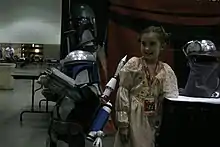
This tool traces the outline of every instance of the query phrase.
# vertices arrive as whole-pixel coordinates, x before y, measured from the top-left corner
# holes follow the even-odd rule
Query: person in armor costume
[[[188,78],[185,88],[180,90],[180,95],[194,97],[205,97],[203,98],[212,97],[219,98],[220,96],[219,94],[220,90],[220,78],[219,80],[220,72],[220,65],[219,63],[220,51],[217,50],[215,45],[212,41],[208,40],[200,40],[202,41],[194,40],[196,41],[191,41],[184,45],[183,50],[184,53],[188,60],[188,64],[190,68],[190,72]]]
[[[85,139],[84,134],[88,132],[91,124],[94,118],[96,112],[100,105],[99,94],[100,94],[99,83],[99,78],[98,73],[96,69],[96,61],[94,57],[91,53],[84,51],[74,51],[69,54],[65,59],[63,63],[63,69],[65,69],[63,73],[74,80],[74,86],[69,89],[65,87],[61,88],[60,90],[56,90],[56,95],[57,101],[52,113],[51,123],[49,128],[50,144],[51,147],[56,147],[56,142],[59,140],[65,141],[70,147],[74,146],[79,147],[85,147]]]
[[[97,62],[97,53],[104,48],[100,49],[99,50],[100,46],[96,42],[96,37],[97,31],[95,21],[95,16],[91,8],[84,4],[76,5],[73,7],[69,4],[70,7],[69,12],[69,30],[65,32],[66,36],[66,40],[68,45],[68,54],[65,59],[61,60],[61,65],[59,70],[55,69],[51,69],[47,72],[48,76],[42,77],[39,79],[45,88],[42,93],[46,98],[56,102],[56,104],[53,110],[50,124],[48,134],[49,134],[48,145],[51,147],[57,147],[57,141],[61,140],[67,143],[71,147],[85,147],[85,134],[88,133],[90,127],[95,115],[97,111],[100,106],[100,99],[99,97],[101,93],[99,72]]]
[[[93,11],[88,5],[84,4],[75,4],[71,1],[69,0],[69,15],[68,30],[64,32],[66,41],[67,43],[67,52],[69,53],[72,51],[79,50],[88,51],[92,53],[97,59],[101,64],[102,67],[104,71],[105,78],[107,78],[107,68],[105,50],[105,38],[104,37],[103,44],[98,44],[97,37],[97,29],[96,24],[95,15]]]

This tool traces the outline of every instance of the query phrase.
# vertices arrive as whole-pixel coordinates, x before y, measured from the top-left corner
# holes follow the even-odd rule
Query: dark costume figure
[[[93,10],[87,5],[82,4],[74,5],[70,3],[69,6],[69,19],[68,28],[70,29],[64,32],[65,34],[68,47],[68,53],[75,50],[83,50],[87,51],[94,52],[97,50],[96,42],[97,32],[96,26],[95,17]]]
[[[48,100],[56,102],[55,106],[52,113],[48,134],[49,135],[48,144],[49,147],[57,147],[58,140],[61,140],[65,142],[71,147],[85,147],[85,137],[94,142],[94,146],[102,146],[101,139],[103,135],[102,130],[108,119],[109,113],[110,115],[112,105],[108,102],[107,102],[101,107],[100,97],[107,98],[115,87],[117,81],[116,79],[120,70],[125,63],[126,57],[123,58],[119,65],[113,78],[108,83],[104,92],[102,93],[100,86],[100,80],[98,67],[96,57],[98,46],[95,40],[96,34],[95,18],[92,9],[86,5],[76,5],[75,8],[70,8],[69,31],[66,32],[68,44],[68,55],[61,62],[60,69],[52,68],[46,70],[44,75],[39,78],[39,82],[44,86],[42,93]],[[73,13],[72,10],[76,10]]]
[[[93,11],[88,5],[82,4],[75,4],[70,0],[68,5],[69,7],[68,28],[64,33],[64,39],[67,45],[67,48],[62,50],[66,50],[66,55],[72,51],[79,50],[88,51],[92,53],[102,66],[105,76],[105,80],[107,77],[107,67],[105,49],[105,44],[106,38],[104,38],[103,42],[102,44],[98,44],[97,35],[97,31],[96,20],[95,15]],[[107,32],[105,32],[105,37],[106,37]]]
[[[67,44],[68,44],[68,54],[65,59],[61,61],[60,71],[55,69],[49,69],[47,72],[47,76],[43,78],[45,80],[41,80],[45,88],[42,93],[46,98],[56,102],[56,105],[53,111],[51,122],[49,129],[49,141],[51,147],[56,147],[57,141],[60,140],[64,141],[71,147],[85,147],[85,132],[88,132],[96,112],[100,105],[100,101],[99,97],[101,93],[100,86],[100,82],[99,73],[96,61],[96,55],[97,45],[95,41],[96,37],[96,29],[95,18],[94,14],[92,10],[89,6],[85,5],[76,5],[73,7],[69,4],[70,7],[69,12],[69,30],[65,32]],[[71,85],[69,83],[72,81]]]
[[[186,55],[190,69],[190,72],[187,83],[184,90],[181,90],[180,94],[185,96],[196,97],[214,97],[218,98],[220,97],[219,92],[220,94],[220,66],[219,61],[220,53],[216,48],[213,42],[208,40],[203,40],[201,41],[191,41],[186,44],[183,49],[185,55]]]

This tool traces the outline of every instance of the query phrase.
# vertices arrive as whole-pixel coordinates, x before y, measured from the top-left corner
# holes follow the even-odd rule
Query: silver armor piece
[[[85,62],[84,61],[89,63],[90,62],[96,63],[97,62],[96,57],[96,52],[92,53],[87,51],[78,50],[74,50],[76,51],[73,51],[66,56],[66,58],[61,61],[62,66],[65,68],[65,64],[72,65],[70,66],[75,67],[79,66],[77,64],[81,62],[81,61]],[[72,77],[75,82],[76,85],[82,85],[80,86],[86,85],[92,82],[93,83],[92,85],[89,86],[93,91],[94,92],[99,95],[101,94],[101,89],[99,85],[99,83],[95,82],[94,84],[93,78],[90,77],[94,77],[96,79],[95,77],[97,76],[99,77],[98,68],[99,67],[95,66],[92,68],[97,68],[97,73],[98,75],[92,75],[95,73],[90,73],[92,72],[87,69],[81,70],[80,73],[79,71],[75,77]]]
[[[70,52],[62,62],[64,63],[66,62],[77,61],[81,61],[83,60],[96,62],[96,60],[95,56],[91,53],[87,51],[77,50],[75,51]]]
[[[120,74],[119,73],[124,65],[125,65],[127,57],[127,55],[125,56],[121,59],[115,72],[114,77],[116,77]]]
[[[184,45],[183,50],[183,51],[186,57],[187,56],[199,55],[208,56],[219,57],[220,55],[220,54],[215,45],[212,41],[208,40],[203,40],[199,41],[197,40],[193,40],[195,41],[190,41]]]
[[[74,79],[71,78],[67,76],[63,73],[61,72],[57,69],[52,67],[52,69],[51,67],[49,71],[49,69],[47,70],[46,71],[47,74],[50,75],[54,74],[54,75],[58,77],[62,80],[69,84],[70,86],[75,87],[75,83]]]
[[[220,93],[216,91],[217,92],[215,92],[210,96],[213,98],[219,98],[220,97]]]
[[[207,52],[210,51],[216,51],[217,50],[215,45],[212,41],[208,40],[202,40],[200,43],[201,46],[203,50]]]

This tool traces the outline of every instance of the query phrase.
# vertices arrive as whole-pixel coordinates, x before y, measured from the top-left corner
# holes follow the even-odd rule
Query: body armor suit
[[[60,140],[64,141],[69,144],[69,147],[85,147],[85,136],[87,133],[87,139],[94,142],[94,147],[102,147],[102,140],[103,134],[102,130],[106,123],[111,112],[112,106],[110,102],[103,102],[108,100],[111,93],[115,88],[117,83],[117,79],[119,72],[126,62],[126,56],[121,60],[114,75],[106,85],[105,89],[101,96],[103,103],[101,108],[99,96],[98,77],[97,70],[94,70],[96,65],[96,61],[94,57],[91,53],[84,51],[75,51],[71,52],[63,62],[64,71],[66,74],[55,68],[51,68],[46,70],[44,75],[39,78],[39,82],[44,86],[47,91],[50,91],[50,94],[48,95],[43,92],[41,93],[47,98],[53,98],[56,103],[52,113],[51,122],[48,133],[49,137],[48,143],[49,147],[57,147],[57,141]]]
[[[100,106],[100,101],[99,97],[101,93],[100,86],[100,80],[98,67],[96,59],[97,44],[95,40],[96,38],[96,31],[95,18],[94,14],[92,10],[89,6],[85,5],[77,5],[73,6],[70,2],[69,7],[69,29],[65,33],[68,46],[67,50],[68,54],[65,59],[61,60],[61,65],[59,70],[53,68],[46,71],[47,75],[40,78],[41,83],[43,84],[45,88],[42,93],[46,98],[56,102],[56,105],[53,110],[51,121],[48,133],[49,135],[49,143],[50,147],[57,147],[57,141],[60,140],[64,141],[71,147],[85,147],[85,134],[88,132],[95,115],[97,111]]]
[[[61,74],[60,70],[50,69],[53,73],[60,76],[56,80],[51,77],[46,77],[50,79],[46,82],[47,88],[56,93],[56,97],[57,101],[52,113],[51,122],[49,130],[50,142],[51,147],[55,147],[58,140],[65,141],[70,147],[74,146],[79,147],[84,147],[85,143],[84,134],[89,131],[90,126],[100,105],[99,95],[100,91],[99,86],[99,78],[96,65],[96,61],[94,55],[89,52],[77,50],[70,53],[63,61],[62,65],[63,69],[63,73],[61,79],[59,79]],[[65,81],[69,82],[73,81],[71,85],[67,86],[67,85],[61,82],[65,80]],[[65,76],[71,79],[64,79]]]
[[[126,62],[126,56],[121,60],[114,75],[107,84],[103,94],[100,89],[100,80],[96,58],[96,54],[98,46],[95,40],[96,36],[96,31],[94,15],[91,9],[86,5],[78,5],[74,8],[70,8],[69,31],[66,32],[67,42],[69,44],[68,51],[68,55],[61,62],[60,70],[53,68],[47,70],[45,75],[40,77],[40,82],[46,88],[41,92],[46,98],[56,102],[56,105],[53,110],[51,121],[48,133],[49,135],[48,145],[51,147],[56,147],[58,139],[64,141],[71,147],[85,147],[85,137],[94,142],[94,146],[102,146],[102,137],[103,135],[102,130],[106,123],[111,112],[112,106],[110,102],[107,102],[111,93],[115,88],[117,82],[117,78],[120,70]],[[104,99],[103,105],[100,105],[100,97]],[[76,13],[72,13],[72,10],[78,11]],[[74,18],[72,14],[76,16]]]
[[[193,97],[203,97],[205,98],[210,97],[214,97],[218,98],[220,97],[219,92],[220,94],[220,66],[219,61],[220,53],[216,48],[213,42],[208,40],[203,40],[201,41],[191,41],[186,44],[183,48],[183,51],[186,56],[188,60],[188,64],[190,68],[190,71],[185,89],[181,90],[180,93],[181,95]]]

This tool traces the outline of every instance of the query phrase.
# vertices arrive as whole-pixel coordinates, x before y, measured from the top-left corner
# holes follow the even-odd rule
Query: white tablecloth
[[[213,98],[202,98],[192,97],[180,96],[177,98],[166,98],[169,100],[174,101],[189,102],[198,102],[205,103],[216,104],[220,104],[220,97],[219,99]]]

